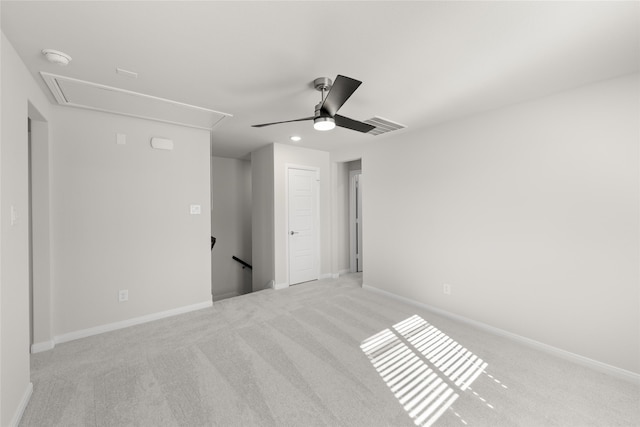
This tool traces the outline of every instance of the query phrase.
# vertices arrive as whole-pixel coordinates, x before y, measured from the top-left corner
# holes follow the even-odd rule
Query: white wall
[[[0,425],[5,426],[16,421],[21,407],[26,401],[30,389],[29,368],[29,281],[28,227],[28,139],[27,122],[30,102],[48,120],[50,105],[3,33],[1,39],[1,104],[0,185],[0,215],[1,223],[0,248]],[[19,221],[11,227],[10,218],[11,206],[15,207]]]
[[[62,107],[53,107],[53,184],[52,189],[54,297],[54,332],[57,336],[103,325],[211,301],[210,214],[210,132],[132,118]],[[172,139],[175,145],[172,151],[151,149],[150,142],[152,135]],[[118,303],[118,292],[121,288],[129,290],[129,302]],[[190,204],[201,205],[202,215],[190,215]],[[116,144],[116,133],[126,134],[126,145]]]
[[[251,153],[252,218],[252,290],[257,291],[272,286],[275,275],[274,270],[274,156],[274,146],[271,144]]]
[[[3,51],[4,35],[0,30],[0,191],[2,186],[2,150],[1,150],[3,138],[2,127],[3,116],[2,113],[2,87],[3,85],[2,74]],[[3,369],[2,362],[3,358],[2,356],[3,348],[2,329],[0,324],[0,425],[2,425],[3,421],[2,383],[2,375]],[[2,239],[0,235],[0,321],[2,321],[2,296],[3,292],[2,269]],[[0,231],[6,217],[3,213],[4,207],[5,206],[2,202],[1,191],[0,193]],[[1,17],[1,11],[0,13],[0,19]]]
[[[308,149],[282,144],[274,144],[274,240],[275,284],[281,286],[289,283],[289,277],[287,252],[288,238],[288,207],[286,202],[287,186],[287,166],[292,165],[318,168],[320,177],[320,189],[319,193],[320,203],[320,276],[331,275],[331,249],[330,214],[331,210],[330,201],[330,187],[331,183],[329,161],[329,152]]]
[[[212,253],[212,291],[213,299],[217,300],[243,294],[252,291],[252,277],[251,270],[242,268],[241,264],[231,258],[235,256],[251,264],[252,260],[251,245],[251,162],[244,160],[212,157],[212,189],[211,234],[218,239]]]
[[[451,312],[625,370],[640,373],[639,186],[639,146],[640,118],[638,74],[588,86],[531,102],[461,120],[416,133],[400,135],[365,152],[366,193],[364,199],[367,267],[364,274],[365,284]],[[452,296],[443,295],[443,283],[451,284]]]

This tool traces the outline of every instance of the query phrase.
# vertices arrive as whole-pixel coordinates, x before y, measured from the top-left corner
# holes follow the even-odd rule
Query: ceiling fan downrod
[[[323,107],[327,95],[332,85],[331,79],[324,77],[319,77],[314,80],[314,85],[315,89],[321,92],[321,102],[315,106],[314,119],[314,129],[322,131],[332,130],[335,126],[335,120],[328,114],[322,111],[322,105]]]

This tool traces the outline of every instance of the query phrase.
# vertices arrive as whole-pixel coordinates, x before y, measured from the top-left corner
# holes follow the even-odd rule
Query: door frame
[[[29,101],[27,117],[30,121],[31,131],[29,158],[29,171],[31,183],[31,190],[28,196],[29,209],[31,213],[29,239],[28,243],[30,247],[30,269],[29,274],[33,287],[29,302],[32,306],[30,318],[30,326],[33,336],[33,341],[30,346],[30,352],[35,353],[52,349],[55,345],[54,341],[52,324],[53,314],[51,260],[52,255],[51,212],[51,195],[50,191],[51,175],[51,151],[49,135],[49,124],[47,120]]]
[[[315,265],[316,269],[315,274],[317,281],[320,277],[321,246],[320,219],[320,168],[318,167],[297,164],[285,163],[285,189],[284,200],[286,212],[285,219],[285,256],[287,266],[286,271],[287,277],[286,282],[287,286],[291,286],[290,262],[289,227],[289,216],[290,212],[289,205],[289,170],[294,169],[315,172],[315,191],[315,213],[314,217],[315,227],[314,231],[316,244],[316,259]]]

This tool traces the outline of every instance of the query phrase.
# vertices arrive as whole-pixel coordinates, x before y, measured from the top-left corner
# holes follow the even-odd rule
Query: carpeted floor
[[[640,426],[639,387],[438,316],[361,289],[361,275],[349,275],[340,279],[312,282],[277,291],[267,290],[214,303],[212,308],[59,345],[55,349],[32,356],[33,394],[20,426],[400,426],[425,425],[452,426]]]

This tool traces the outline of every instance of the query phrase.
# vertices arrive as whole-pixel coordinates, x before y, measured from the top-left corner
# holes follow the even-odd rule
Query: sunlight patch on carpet
[[[373,365],[405,410],[417,425],[431,426],[452,403],[457,399],[458,395],[397,336],[390,329],[386,329],[364,341],[360,346]]]
[[[491,409],[495,408],[469,386],[485,371],[488,364],[480,358],[419,316],[414,315],[364,340],[360,346],[374,367],[416,425],[431,426],[455,402],[459,395],[456,391],[469,392]],[[495,382],[506,388],[500,381],[487,374]],[[459,413],[454,414],[466,425]]]
[[[484,361],[423,319],[419,316],[415,315],[393,326],[408,342],[457,386],[463,391],[483,372],[487,365]]]

